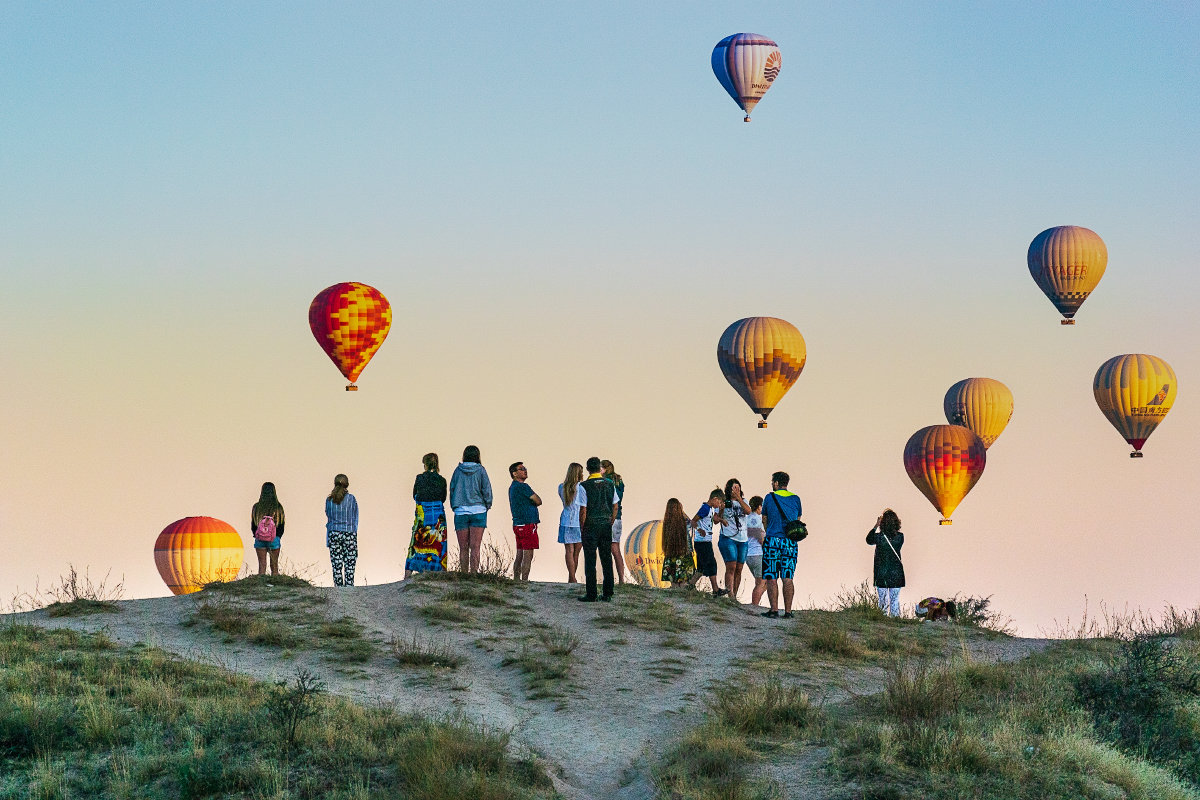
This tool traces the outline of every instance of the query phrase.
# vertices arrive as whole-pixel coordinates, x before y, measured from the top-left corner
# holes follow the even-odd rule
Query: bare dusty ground
[[[120,613],[50,619],[44,610],[22,615],[36,624],[103,632],[121,644],[147,643],[180,655],[265,680],[289,680],[300,666],[322,678],[328,691],[367,704],[378,703],[432,715],[453,714],[511,731],[516,742],[544,757],[563,797],[641,799],[655,796],[650,773],[660,754],[685,729],[700,722],[706,695],[716,683],[745,677],[749,662],[784,645],[789,627],[805,623],[805,611],[795,620],[765,619],[746,606],[702,596],[621,586],[613,603],[579,603],[577,586],[536,583],[490,587],[419,578],[400,583],[365,587],[304,589],[329,599],[320,609],[330,620],[349,615],[365,626],[365,636],[376,644],[375,654],[363,664],[338,663],[323,651],[287,651],[249,643],[189,622],[209,591],[181,597],[120,601]],[[578,638],[570,677],[552,687],[553,697],[532,700],[524,675],[515,667],[501,664],[539,631],[566,630]],[[904,627],[914,635],[942,637],[947,658],[958,652],[980,661],[1017,660],[1046,646],[1048,640],[989,637],[976,630],[941,624]],[[834,789],[822,769],[827,752],[810,746],[769,761],[762,769],[792,798],[823,798]],[[808,672],[803,680],[814,701],[828,705],[882,690],[887,673],[880,665],[839,666]],[[465,660],[457,669],[401,668],[391,655],[391,640],[447,647]],[[488,601],[482,606],[443,600],[443,595],[462,586],[475,587]],[[666,602],[692,625],[689,631],[673,631],[659,621]],[[429,606],[461,608],[469,620],[445,621]],[[297,590],[278,588],[277,608],[295,601]],[[642,630],[632,622],[649,614],[651,630]]]

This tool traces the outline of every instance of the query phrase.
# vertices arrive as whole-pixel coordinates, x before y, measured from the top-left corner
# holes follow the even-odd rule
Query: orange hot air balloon
[[[318,343],[350,383],[345,390],[358,391],[355,381],[387,337],[392,320],[391,305],[379,290],[365,284],[354,282],[343,282],[325,289],[314,298],[309,309],[309,322],[312,332]]]
[[[1134,449],[1129,457],[1138,458],[1143,456],[1141,448],[1172,407],[1177,393],[1177,378],[1171,366],[1161,358],[1144,354],[1125,354],[1110,359],[1100,366],[1094,378],[1093,389],[1097,405],[1109,421]]]
[[[906,471],[914,484],[943,516],[939,524],[945,525],[952,524],[951,514],[982,475],[986,461],[986,448],[980,437],[967,428],[957,425],[936,425],[921,429],[912,435],[905,446],[903,459]]]
[[[206,582],[235,580],[243,564],[244,552],[242,540],[236,529],[224,522],[211,517],[200,516],[181,519],[165,527],[156,540],[154,552],[156,566],[165,583],[175,595],[199,591]]]
[[[758,424],[759,429],[767,427],[767,417],[799,377],[806,363],[806,344],[800,332],[790,323],[781,319],[769,317],[751,317],[734,322],[723,333],[717,346],[717,358],[724,377],[754,412],[761,415],[762,419]]]
[[[952,385],[944,397],[943,406],[947,421],[951,424],[967,427],[981,438],[986,448],[990,447],[1006,427],[1013,413],[1014,406],[1012,393],[1002,382],[989,378],[967,378]]]

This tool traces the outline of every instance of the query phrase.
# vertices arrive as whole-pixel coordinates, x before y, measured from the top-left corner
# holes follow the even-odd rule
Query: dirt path
[[[655,795],[648,771],[663,747],[701,718],[704,697],[714,684],[741,674],[746,660],[782,646],[789,621],[764,619],[746,607],[694,595],[683,596],[632,587],[610,603],[576,603],[577,587],[560,584],[490,587],[446,581],[419,580],[369,587],[307,589],[328,619],[351,616],[365,626],[365,635],[377,645],[377,654],[362,664],[338,663],[319,651],[288,651],[233,640],[200,624],[187,626],[206,594],[120,602],[121,613],[51,619],[41,610],[22,615],[36,624],[104,632],[122,645],[144,642],[191,659],[207,662],[263,680],[289,680],[300,666],[321,677],[329,691],[363,703],[380,703],[432,715],[454,714],[512,731],[515,740],[548,760],[560,794],[572,800],[599,798],[642,799]],[[550,687],[553,696],[534,700],[520,669],[500,663],[542,631],[571,632],[578,640],[571,677]],[[809,686],[810,694],[828,704],[883,689],[883,669],[867,666],[840,671],[839,680]],[[389,653],[393,639],[409,643],[416,641],[447,647],[464,660],[455,671],[400,667]],[[792,797],[821,797],[822,750],[815,748],[792,765],[768,770]],[[957,640],[977,660],[1016,660],[1044,647],[1047,640],[988,638],[973,633]],[[279,608],[294,601],[294,590],[280,589]],[[440,619],[461,612],[465,620]]]

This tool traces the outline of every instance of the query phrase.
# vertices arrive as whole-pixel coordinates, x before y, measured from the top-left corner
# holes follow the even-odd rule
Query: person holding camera
[[[770,607],[762,616],[773,618],[779,617],[779,583],[782,582],[783,618],[793,618],[792,606],[794,595],[794,574],[797,558],[797,542],[789,538],[785,529],[788,523],[800,519],[802,506],[799,496],[787,490],[791,478],[785,471],[774,472],[771,478],[772,491],[764,498],[762,512],[765,534],[763,545],[762,574]]]
[[[890,508],[885,510],[878,518],[874,528],[867,534],[866,543],[875,547],[873,567],[873,579],[877,590],[879,607],[885,614],[895,617],[900,616],[899,592],[905,585],[905,574],[900,553],[904,540],[904,535],[900,530],[900,521],[897,514]]]

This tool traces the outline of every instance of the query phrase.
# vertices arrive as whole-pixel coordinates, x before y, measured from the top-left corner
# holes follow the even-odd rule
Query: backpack
[[[259,541],[268,542],[274,541],[276,537],[276,522],[273,515],[264,515],[260,520],[255,531],[255,539]]]

